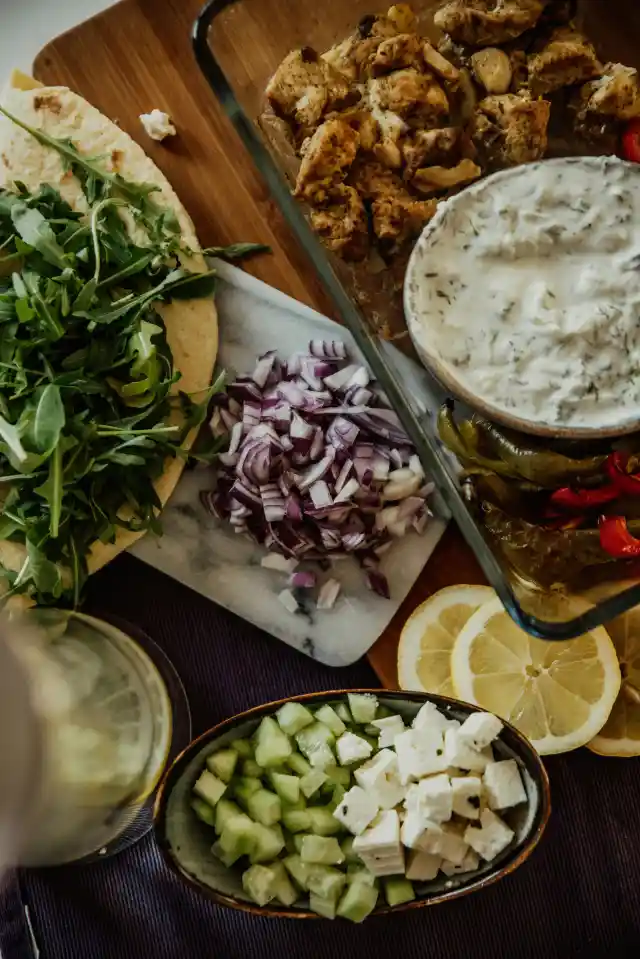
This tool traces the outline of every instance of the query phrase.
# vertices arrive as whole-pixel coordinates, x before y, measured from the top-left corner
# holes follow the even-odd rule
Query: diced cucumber
[[[220,780],[209,771],[203,771],[193,787],[193,791],[198,797],[214,807],[223,795],[227,787],[225,783]]]
[[[357,923],[362,922],[375,908],[378,896],[378,892],[376,888],[362,882],[354,882],[349,884],[337,907],[337,915]]]
[[[349,693],[347,695],[349,706],[354,722],[361,724],[367,724],[372,722],[376,717],[376,713],[378,706],[378,700],[373,694],[365,694]]]
[[[333,835],[341,831],[342,827],[339,821],[335,819],[331,811],[324,807],[309,807],[307,811],[309,815],[311,822],[310,832],[320,836],[328,836]]]
[[[274,790],[283,801],[289,804],[294,804],[298,802],[300,798],[300,780],[298,776],[284,774],[280,772],[272,772],[269,777]]]
[[[288,736],[282,730],[272,717],[264,717],[261,722],[256,733],[255,761],[263,768],[278,767],[292,754],[292,746]]]
[[[335,711],[329,704],[325,704],[316,711],[316,720],[321,722],[328,727],[335,737],[340,736],[346,729],[346,725],[340,718]]]
[[[389,906],[393,906],[414,900],[415,896],[414,890],[411,881],[403,877],[393,877],[384,880],[384,889],[385,897]]]
[[[232,777],[238,760],[238,753],[232,748],[221,750],[209,756],[206,761],[207,768],[222,781],[228,783]]]
[[[351,778],[352,774],[350,768],[335,766],[327,766],[324,771],[331,783],[335,785],[340,785],[347,788],[351,785]]]
[[[284,847],[284,837],[281,829],[279,825],[269,826],[265,826],[259,823],[253,823],[253,835],[255,846],[250,854],[250,860],[252,863],[263,862],[267,862],[276,858],[280,853]]]
[[[305,797],[301,794],[298,800],[294,803],[290,803],[283,800],[283,810],[305,810],[307,807],[307,802]]]
[[[312,911],[325,918],[330,919],[334,919],[336,914],[337,902],[336,898],[330,899],[318,896],[316,893],[312,892],[309,895],[309,906]]]
[[[225,853],[238,857],[242,855],[249,855],[253,854],[256,842],[255,831],[256,825],[246,814],[241,814],[227,821],[220,835],[219,841],[220,847]]]
[[[286,760],[287,765],[292,769],[294,773],[301,777],[310,772],[312,768],[305,758],[297,752],[293,752]]]
[[[307,835],[302,837],[300,854],[303,862],[312,863],[319,863],[327,865],[338,865],[344,862],[345,858],[344,854],[337,840],[333,837],[325,837],[314,835]]]
[[[328,779],[321,787],[319,793],[320,793],[320,797],[324,797],[324,802],[328,801],[332,794],[335,787],[333,783]]]
[[[385,706],[379,703],[376,715],[376,719],[388,718],[396,714]]]
[[[252,818],[257,822],[265,826],[272,826],[281,819],[282,811],[280,798],[274,793],[267,789],[261,788],[252,794],[247,801],[247,811]]]
[[[344,798],[346,791],[344,787],[340,785],[337,785],[333,787],[332,797],[328,805],[332,812],[334,811]]]
[[[212,845],[211,850],[214,856],[218,859],[229,869],[243,854],[237,851],[230,853],[224,851],[219,840]]]
[[[347,880],[349,883],[358,882],[377,888],[378,884],[375,875],[369,871],[366,867],[352,864],[347,867]]]
[[[315,721],[312,725],[300,731],[295,737],[299,749],[308,760],[313,768],[323,768],[329,765],[335,765],[335,757],[330,747],[335,741],[334,735],[325,724]]]
[[[234,795],[242,805],[246,808],[248,802],[251,796],[263,788],[260,778],[246,776],[248,777],[242,777],[232,783],[232,790]]]
[[[372,737],[376,741],[380,734],[379,728],[370,724],[366,724],[364,728],[364,732],[368,736]]]
[[[286,829],[291,833],[308,832],[311,826],[311,819],[306,809],[300,810],[293,810],[285,807],[282,812],[282,822]]]
[[[300,779],[300,788],[305,797],[309,798],[314,795],[327,780],[326,774],[322,770],[316,769],[311,769],[311,771]]]
[[[275,891],[276,879],[273,870],[270,866],[262,865],[253,865],[243,873],[242,878],[243,889],[252,900],[260,906],[263,906],[270,902],[275,896]]]
[[[287,702],[276,713],[277,720],[280,727],[288,736],[294,736],[303,728],[313,723],[314,719],[313,715],[310,710],[303,705],[297,702]]]
[[[248,758],[243,761],[241,767],[242,777],[259,778],[262,776],[264,770],[262,768],[254,759]]]
[[[350,725],[353,721],[353,718],[347,705],[344,701],[339,703],[334,706],[336,713],[339,717],[346,725]]]
[[[346,882],[346,877],[344,873],[334,867],[320,864],[307,864],[307,884],[309,890],[324,898],[336,898],[340,893]]]
[[[194,797],[191,802],[191,806],[197,816],[201,821],[210,826],[215,828],[216,816],[216,812],[210,805],[210,804],[201,799]],[[225,801],[221,799],[216,806],[219,807],[220,803]]]
[[[241,758],[249,758],[253,756],[253,747],[251,743],[248,739],[236,739],[231,742],[230,746]]]
[[[226,798],[222,798],[216,806],[215,813],[215,828],[217,833],[220,834],[227,824],[235,818],[239,816],[245,816],[237,804]]]
[[[294,841],[294,836],[287,833],[285,836],[285,850],[287,854],[296,854],[297,850]]]
[[[348,836],[341,841],[341,847],[345,855],[345,859],[347,863],[354,864],[360,867],[362,866],[362,860],[357,854],[353,852],[353,848],[354,836]]]
[[[302,844],[303,840],[306,836],[298,834],[293,836],[293,840],[296,852],[299,856],[301,854]]]
[[[282,861],[278,860],[269,865],[274,874],[275,880],[274,888],[275,892],[275,898],[283,905],[288,906],[293,905],[298,897],[298,893],[291,882],[288,874]]]
[[[283,863],[286,869],[292,877],[301,890],[307,891],[308,866],[302,862],[299,854],[295,854],[287,856],[283,859]]]

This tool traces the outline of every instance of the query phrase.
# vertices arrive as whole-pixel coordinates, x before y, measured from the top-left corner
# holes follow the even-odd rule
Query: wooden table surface
[[[198,68],[191,49],[191,29],[203,0],[125,0],[51,42],[36,58],[33,74],[44,83],[69,85],[139,141],[175,187],[195,223],[203,246],[251,240],[270,244],[274,255],[253,260],[245,268],[263,281],[331,316],[334,311],[314,272],[294,239],[232,126]],[[456,528],[451,525],[405,602],[369,654],[372,664],[385,686],[397,686],[396,651],[400,628],[415,606],[438,589],[456,583],[483,583],[481,570]],[[631,0],[584,0],[582,7],[591,37],[597,39],[603,57],[640,65],[640,1]],[[138,115],[156,107],[166,110],[176,121],[180,136],[163,144],[155,144],[142,134]]]

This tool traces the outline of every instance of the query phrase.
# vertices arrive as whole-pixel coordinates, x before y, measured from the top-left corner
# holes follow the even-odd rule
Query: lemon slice
[[[496,595],[491,587],[460,585],[444,588],[436,593],[414,611],[403,627],[400,638],[398,652],[398,674],[400,687],[407,690],[415,690],[453,697],[455,693],[451,679],[450,660],[453,645],[461,629],[478,608]]]
[[[607,721],[601,731],[588,745],[593,752],[606,756],[631,757],[640,755],[640,609],[636,608],[619,617],[607,624],[607,630],[616,649],[621,668],[622,684],[617,700]]]
[[[452,652],[451,661],[453,684],[458,696],[506,719],[522,732],[541,754],[560,753],[585,745],[598,734],[608,719],[621,686],[621,677],[616,650],[606,631],[601,627],[571,641],[552,642],[535,639],[518,628],[497,598],[482,606],[471,618],[459,635]]]

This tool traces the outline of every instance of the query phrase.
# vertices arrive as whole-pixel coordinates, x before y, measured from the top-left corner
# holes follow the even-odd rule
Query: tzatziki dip
[[[442,363],[462,389],[495,410],[535,425],[619,431],[624,424],[640,418],[640,167],[610,157],[553,159],[494,174],[445,202],[418,241],[406,274],[405,301],[409,330],[423,359]]]

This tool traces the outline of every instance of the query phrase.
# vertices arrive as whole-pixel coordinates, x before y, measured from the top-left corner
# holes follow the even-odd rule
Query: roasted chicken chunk
[[[444,90],[435,78],[429,74],[423,74],[414,69],[408,68],[369,81],[369,95],[372,106],[380,110],[393,112],[404,118],[415,117],[424,122],[436,123],[448,114],[449,104]]]
[[[422,49],[424,43],[414,34],[399,34],[381,42],[371,62],[371,76],[379,76],[392,71],[410,67],[420,71],[424,69],[424,61]]]
[[[453,167],[435,166],[427,167],[417,170],[412,180],[412,184],[419,192],[430,195],[452,190],[470,183],[482,176],[482,169],[470,159],[465,158]]]
[[[361,260],[366,256],[369,248],[368,220],[363,201],[357,191],[352,187],[342,184],[331,189],[328,194],[326,204],[320,208],[312,208],[310,215],[312,226],[322,239],[327,248],[347,260]]]
[[[266,91],[267,98],[277,114],[291,121],[307,135],[316,128],[325,113],[331,110],[340,109],[357,100],[358,95],[344,77],[310,48],[304,48],[291,52],[282,62],[269,82]]]
[[[406,31],[401,28],[401,23],[408,22],[400,15],[395,21],[389,17],[372,15],[362,18],[354,34],[331,48],[322,56],[324,60],[350,81],[357,82],[364,80],[370,75],[371,65],[381,44],[386,40]]]
[[[547,0],[451,0],[435,12],[434,23],[455,41],[475,47],[500,44],[519,36],[536,24],[544,9]]]
[[[607,63],[603,69],[603,75],[598,79],[585,84],[580,91],[581,104],[584,112],[623,120],[627,120],[640,116],[640,80],[637,69],[618,63]]]
[[[602,66],[598,60],[594,46],[580,33],[570,28],[564,27],[554,31],[549,41],[540,52],[534,54],[528,58],[528,84],[534,96],[542,95],[566,86],[586,81],[602,74]]]
[[[340,118],[332,118],[324,122],[303,146],[301,163],[296,184],[295,195],[314,204],[320,204],[326,200],[330,190],[340,183],[356,157],[360,142],[359,132],[347,121]]]
[[[402,144],[402,151],[405,164],[405,179],[411,179],[416,171],[421,167],[435,165],[454,165],[460,157],[461,128],[447,127],[428,131],[418,130]]]
[[[481,164],[494,169],[526,163],[542,159],[547,148],[547,130],[551,104],[544,100],[534,100],[524,95],[506,94],[486,97],[478,105],[470,125],[469,132]]]
[[[400,177],[379,163],[371,162],[355,167],[351,174],[351,181],[362,197],[371,202],[371,212],[374,233],[386,249],[391,249],[401,244],[405,239],[419,231],[421,227],[434,216],[437,206],[436,200],[416,200],[407,190]]]

